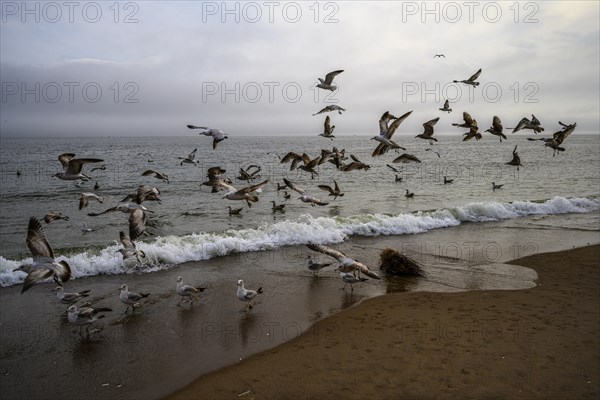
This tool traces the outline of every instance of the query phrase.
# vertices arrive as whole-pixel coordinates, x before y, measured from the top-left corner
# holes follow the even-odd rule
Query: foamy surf
[[[104,274],[147,273],[170,268],[184,262],[204,260],[237,252],[250,252],[276,249],[283,246],[313,243],[339,243],[351,236],[370,236],[416,234],[438,229],[459,225],[464,222],[483,222],[504,220],[536,215],[546,215],[593,212],[600,209],[600,198],[571,198],[557,197],[544,201],[516,201],[508,203],[482,202],[434,210],[394,215],[380,214],[366,214],[347,217],[314,217],[305,213],[296,220],[287,220],[250,229],[232,230],[216,233],[197,233],[191,235],[158,237],[153,242],[139,242],[137,246],[147,254],[143,266],[135,266],[135,259],[124,263],[118,250],[121,246],[116,243],[99,250],[91,250],[57,259],[69,261],[74,278]],[[4,287],[22,283],[25,273],[12,271],[23,263],[32,262],[31,258],[18,261],[0,257],[0,285]]]

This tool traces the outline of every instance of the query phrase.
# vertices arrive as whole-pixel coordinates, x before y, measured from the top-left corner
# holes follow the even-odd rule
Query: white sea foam
[[[587,213],[600,209],[600,198],[572,198],[556,197],[542,202],[516,201],[510,203],[484,202],[430,211],[395,215],[375,214],[366,214],[348,217],[313,217],[306,213],[293,221],[286,220],[272,224],[265,224],[253,229],[232,230],[216,233],[200,233],[182,236],[170,236],[160,237],[151,242],[139,242],[138,247],[146,253],[145,266],[134,268],[135,259],[124,263],[118,250],[120,246],[113,244],[98,251],[78,253],[67,258],[59,257],[68,261],[72,268],[73,278],[103,274],[120,274],[138,272],[151,272],[172,267],[183,262],[203,260],[236,252],[249,252],[274,249],[287,245],[300,245],[310,243],[338,243],[353,235],[369,236],[415,234],[458,225],[464,222],[480,222],[504,220],[534,215],[577,213]],[[32,262],[31,258],[19,261],[0,258],[0,286],[7,286],[22,283],[25,273],[12,271],[22,263]]]

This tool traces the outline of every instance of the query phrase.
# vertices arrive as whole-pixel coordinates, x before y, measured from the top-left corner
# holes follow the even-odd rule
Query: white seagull
[[[218,185],[225,188],[228,192],[222,197],[231,200],[245,200],[248,206],[248,207],[252,207],[251,202],[259,202],[259,198],[258,195],[252,193],[257,191],[264,186],[269,183],[269,178],[261,183],[240,189],[239,190],[229,184],[222,181],[217,182]]]
[[[58,286],[52,291],[56,293],[57,298],[60,303],[70,305],[76,302],[84,297],[88,297],[90,290],[84,290],[80,292],[65,293],[62,286]]]
[[[318,244],[308,244],[307,247],[312,250],[328,255],[334,258],[339,262],[338,269],[342,272],[352,272],[357,271],[366,275],[372,278],[377,279],[381,279],[378,274],[373,271],[368,267],[360,262],[348,257],[343,253],[337,250]]]
[[[212,136],[213,138],[213,150],[216,149],[218,143],[225,139],[229,138],[228,137],[224,132],[218,129],[215,129],[207,127],[203,127],[192,125],[188,125],[186,126],[190,129],[202,129],[206,131],[198,133],[201,135],[208,136]]]
[[[198,299],[195,294],[203,292],[207,288],[201,287],[195,287],[188,285],[183,284],[183,279],[180,275],[177,279],[176,292],[181,298],[177,305],[178,307],[185,298],[190,298],[190,304],[193,305],[193,301]]]
[[[345,283],[343,288],[341,289],[345,290],[345,288],[349,283],[351,286],[351,291],[353,291],[353,284],[362,282],[367,280],[367,278],[364,278],[358,277],[352,273],[346,272],[340,272],[340,277],[344,282]],[[339,271],[339,268],[335,269]]]
[[[237,280],[237,296],[240,301],[244,301],[248,304],[243,308],[249,308],[249,309],[253,308],[252,300],[258,296],[258,295],[263,293],[262,287],[259,287],[256,291],[252,290],[245,289],[243,280]]]
[[[135,310],[136,306],[139,306],[139,301],[144,298],[149,296],[149,293],[139,293],[128,291],[128,285],[123,283],[119,289],[119,298],[122,303],[127,305],[127,309],[126,307],[125,312],[126,314],[130,305],[132,308],[132,314]]]
[[[103,199],[95,194],[90,192],[84,192],[80,194],[79,208],[80,210],[83,208],[87,207],[90,200],[95,200],[99,202],[99,203],[103,203]]]
[[[71,305],[68,309],[68,320],[71,324],[80,326],[80,336],[82,327],[87,325],[86,330],[89,337],[89,326],[97,320],[105,317],[105,315],[99,313],[105,312],[109,312],[113,310],[109,308],[99,308],[85,307],[79,308],[75,305]]]

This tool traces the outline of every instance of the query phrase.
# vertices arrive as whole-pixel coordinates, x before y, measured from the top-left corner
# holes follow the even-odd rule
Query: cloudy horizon
[[[514,127],[521,118],[535,114],[549,134],[560,129],[557,121],[578,123],[578,134],[600,132],[599,4],[595,2],[365,2],[361,1],[307,2],[143,2],[2,2],[1,53],[2,108],[0,125],[2,137],[113,136],[181,136],[194,134],[185,124],[203,125],[218,128],[233,136],[266,135],[316,135],[321,132],[325,115],[311,116],[329,103],[347,108],[344,114],[329,113],[338,136],[377,134],[378,119],[386,109],[397,115],[413,110],[396,135],[421,134],[423,122],[439,116],[436,134],[463,133],[450,125],[461,120],[462,111],[467,111],[479,121],[481,132],[490,126],[493,115],[499,115],[505,128]],[[315,88],[318,78],[335,69],[345,70],[334,79],[339,89],[333,93]],[[477,88],[451,81],[467,79],[481,67]],[[450,98],[452,114],[439,111],[445,98]]]

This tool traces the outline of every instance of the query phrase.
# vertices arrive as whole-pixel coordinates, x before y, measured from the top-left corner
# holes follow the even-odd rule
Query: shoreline
[[[370,298],[315,323],[301,335],[272,349],[259,353],[241,362],[201,376],[191,384],[171,394],[167,399],[178,400],[202,397],[216,398],[345,398],[454,398],[459,395],[468,398],[546,398],[550,397],[597,398],[600,392],[600,284],[600,244],[570,250],[541,253],[507,262],[534,269],[538,274],[538,285],[532,289],[499,291],[489,290],[454,293],[412,292],[396,293]],[[566,275],[564,266],[571,266]]]

